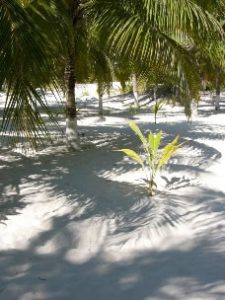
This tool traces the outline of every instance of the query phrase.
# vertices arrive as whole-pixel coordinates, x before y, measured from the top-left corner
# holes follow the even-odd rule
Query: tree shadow
[[[212,163],[221,158],[221,153],[214,147],[199,141],[206,138],[211,141],[223,140],[222,129],[218,127],[218,132],[212,131],[209,125],[198,123],[178,122],[174,123],[162,123],[156,126],[149,124],[139,124],[144,133],[151,129],[165,131],[165,141],[171,140],[175,133],[180,133],[184,141],[195,136],[171,162],[165,171],[173,175],[169,178],[164,176],[167,181],[167,188],[160,191],[156,197],[151,199],[146,196],[142,186],[112,180],[118,175],[131,173],[138,169],[136,165],[123,159],[122,154],[111,151],[125,147],[139,149],[139,141],[125,125],[81,127],[85,135],[82,141],[95,143],[95,147],[79,153],[70,153],[65,150],[47,151],[30,158],[22,157],[16,162],[2,162],[1,175],[1,201],[7,209],[3,210],[4,219],[13,213],[20,213],[20,209],[39,201],[44,205],[53,198],[62,199],[62,205],[68,208],[63,214],[56,206],[52,211],[48,211],[50,225],[28,239],[26,247],[2,251],[0,257],[1,270],[0,279],[0,295],[5,299],[15,300],[32,299],[74,299],[78,300],[103,299],[155,300],[160,299],[195,299],[199,298],[224,299],[225,295],[223,287],[225,275],[224,267],[225,257],[224,193],[206,188],[199,188],[192,193],[189,188],[193,178],[197,178]],[[190,237],[184,231],[184,237],[173,236],[173,232],[190,226],[195,235]],[[42,190],[48,191],[44,199],[37,198],[37,194],[41,194]],[[161,247],[153,248],[157,239]],[[130,254],[128,249],[140,250]],[[189,175],[183,178],[182,170]],[[5,230],[1,228],[2,236]]]
[[[23,168],[21,162],[16,163],[20,158],[17,154],[14,157],[15,160],[11,161],[0,159],[0,223],[5,224],[9,216],[15,215],[19,213],[27,205],[23,201],[23,197],[20,192],[20,186],[22,183],[22,177],[14,176],[12,178],[12,174],[17,172],[18,168]]]
[[[211,214],[205,215],[204,211],[207,205],[213,214],[219,209],[211,206],[212,202],[209,197],[205,204],[205,208],[200,208],[193,212],[191,205],[192,196],[183,195],[189,204],[190,210],[186,216],[193,220],[197,216],[199,221],[196,225],[196,233],[197,237],[190,240],[186,237],[170,247],[165,247],[168,238],[163,239],[163,249],[147,249],[135,252],[133,255],[129,255],[122,249],[115,248],[115,255],[118,259],[112,258],[104,249],[104,245],[107,241],[109,234],[111,239],[118,235],[118,231],[112,232],[108,231],[98,249],[94,253],[89,249],[82,249],[90,254],[85,258],[77,257],[79,248],[82,248],[79,226],[83,225],[72,226],[71,214],[53,218],[50,229],[41,233],[32,239],[28,248],[21,250],[14,250],[2,252],[0,257],[1,269],[0,294],[5,299],[69,299],[87,300],[96,299],[126,299],[134,300],[157,299],[173,300],[188,299],[225,299],[224,284],[225,272],[224,268],[225,258],[224,252],[225,246],[225,239],[216,227],[221,221],[220,231],[224,225],[224,205],[222,210],[223,216],[213,220]],[[225,195],[216,193],[207,189],[203,189],[200,196],[193,200],[202,202],[206,200],[205,195],[213,195],[213,200],[220,201]],[[45,254],[45,245],[50,242],[54,243],[54,248]],[[121,258],[119,252],[125,252],[125,256]],[[205,217],[200,220],[199,213]],[[89,234],[84,230],[81,234]]]
[[[134,187],[124,184],[114,183],[115,187],[112,182],[102,179],[107,173],[117,175],[133,171],[138,167],[134,164],[123,160],[123,156],[119,153],[112,154],[112,150],[123,148],[125,145],[136,150],[139,148],[139,142],[132,132],[127,130],[127,126],[122,125],[118,126],[102,126],[98,129],[97,125],[90,128],[86,126],[82,126],[82,131],[85,132],[84,142],[95,142],[95,147],[82,153],[68,153],[66,151],[55,153],[53,158],[51,153],[40,157],[28,158],[24,157],[18,162],[5,162],[4,168],[0,169],[1,183],[0,187],[1,195],[1,211],[2,219],[6,218],[10,213],[14,214],[19,209],[24,207],[23,198],[20,194],[20,186],[22,181],[38,186],[42,184],[49,185],[49,190],[58,195],[65,195],[69,199],[71,195],[79,194],[83,202],[85,198],[99,199],[98,203],[105,203],[101,196],[105,194],[104,190],[109,191],[109,199],[112,192],[116,195],[118,190],[122,190],[121,194],[134,194],[136,199],[140,198],[140,191],[134,191]],[[166,189],[178,182],[181,187],[187,186],[190,182],[190,178],[182,178],[183,174],[179,175],[184,169],[190,173],[192,177],[196,177],[198,173],[205,172],[204,167],[214,161],[219,159],[221,155],[216,149],[198,141],[198,140],[206,137],[210,140],[223,139],[223,135],[219,133],[221,129],[216,132],[212,132],[210,126],[203,125],[199,123],[192,124],[182,123],[162,123],[157,125],[157,129],[166,132],[165,140],[170,141],[176,131],[182,134],[184,140],[193,136],[195,140],[189,141],[186,147],[186,152],[176,156],[167,167],[167,172],[174,173],[175,175],[174,179],[168,179]],[[140,127],[145,133],[154,125],[148,124],[141,124]],[[73,174],[74,182],[75,186],[71,185],[71,174]],[[62,187],[61,180],[63,179],[64,184]],[[70,165],[72,160],[75,165]],[[92,161],[95,156],[95,162]],[[79,179],[83,177],[83,181]]]

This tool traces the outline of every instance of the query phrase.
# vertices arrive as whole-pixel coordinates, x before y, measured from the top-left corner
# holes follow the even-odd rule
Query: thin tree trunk
[[[157,124],[157,116],[158,108],[157,93],[157,85],[156,85],[153,90],[153,101],[155,101],[155,105],[154,103],[155,107],[155,111],[154,113],[155,119],[155,124]]]
[[[139,99],[138,90],[138,86],[136,74],[132,74],[132,78],[133,92],[135,103],[138,108],[139,106]]]
[[[202,86],[204,94],[206,91],[207,85],[207,81],[203,79],[202,82]]]
[[[215,110],[219,110],[220,108],[220,95],[221,91],[220,84],[220,72],[218,72],[218,74],[216,78],[216,90],[215,105]]]
[[[98,113],[100,117],[103,117],[104,116],[103,103],[103,97],[104,91],[103,84],[99,82],[98,85],[98,92],[99,98]]]
[[[73,56],[71,56],[68,61],[65,70],[65,86],[66,108],[66,113],[67,117],[66,122],[66,134],[67,142],[70,147],[75,150],[80,150],[80,143],[77,125],[77,115],[75,97],[75,78],[74,61],[72,57]]]
[[[177,101],[179,104],[180,100],[180,90],[179,85],[175,87],[175,102],[174,105]]]
[[[158,86],[156,86],[158,85],[154,86],[153,91],[153,101],[156,101],[157,103],[157,92]]]
[[[198,117],[198,103],[194,98],[191,102],[191,115],[192,119],[196,119],[194,118]]]
[[[75,61],[76,57],[75,52],[76,45],[68,43],[68,53],[69,53],[67,62],[65,68],[65,87],[66,109],[67,118],[66,121],[66,134],[67,142],[70,147],[75,150],[80,150],[80,143],[77,125],[77,114],[75,96],[75,85],[76,81],[75,66]],[[82,15],[80,7],[81,0],[68,0],[68,12],[71,17],[74,29],[75,30],[79,27],[82,19]]]
[[[99,116],[102,117],[104,116],[103,105],[103,96],[101,93],[99,96]]]

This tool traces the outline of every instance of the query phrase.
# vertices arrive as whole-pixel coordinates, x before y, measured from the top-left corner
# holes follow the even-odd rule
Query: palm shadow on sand
[[[32,299],[31,292],[38,299],[74,299],[78,300],[105,299],[129,299],[133,300],[158,299],[193,299],[204,293],[209,295],[214,299],[224,299],[225,295],[221,287],[225,277],[224,265],[225,261],[224,251],[225,241],[222,233],[225,227],[220,227],[220,234],[218,230],[219,222],[224,219],[225,211],[224,201],[225,197],[223,193],[204,188],[200,189],[197,196],[189,195],[181,190],[189,184],[179,176],[171,180],[180,182],[179,194],[174,190],[160,192],[154,200],[148,199],[140,187],[108,180],[100,175],[105,172],[117,174],[137,169],[135,165],[123,161],[121,154],[112,155],[112,149],[118,149],[123,145],[134,148],[138,147],[138,141],[123,127],[115,128],[102,126],[100,131],[95,128],[91,130],[83,127],[88,141],[99,140],[95,149],[91,149],[79,154],[62,152],[46,154],[39,157],[21,159],[18,165],[5,163],[5,167],[1,171],[2,180],[1,189],[1,201],[8,208],[2,211],[6,219],[11,213],[19,213],[21,208],[28,204],[27,199],[32,200],[32,195],[20,193],[21,182],[39,187],[47,187],[50,197],[61,197],[67,200],[67,205],[71,208],[69,213],[61,216],[52,216],[50,229],[41,232],[31,240],[27,249],[3,251],[0,256],[1,271],[0,292],[5,299]],[[168,229],[197,218],[196,225],[200,230],[196,232],[197,237],[190,246],[161,251],[152,250],[143,251],[132,258],[117,262],[111,262],[105,255],[104,244],[111,239],[117,247],[127,243],[133,234],[139,236],[144,228],[150,228],[149,232],[166,237]],[[192,175],[204,172],[205,164],[220,158],[221,154],[215,149],[197,141],[197,139],[206,137],[212,140],[223,139],[217,133],[209,132],[199,124],[187,125],[180,124],[179,128],[183,133],[184,138],[192,137],[194,132],[196,140],[192,141],[188,147],[201,153],[197,160],[190,156],[189,166],[182,164],[182,157],[177,157],[175,163],[168,164],[168,171],[178,173],[185,168]],[[90,219],[109,221],[113,220],[113,228],[108,227],[104,239],[99,245],[97,252],[91,254],[89,259],[79,262],[72,262],[67,258],[72,249],[79,249],[81,241],[79,226]],[[167,131],[168,138],[174,134],[176,124],[161,124],[158,128]],[[45,254],[39,250],[49,242],[53,242],[55,247],[51,253]],[[13,177],[14,187],[13,201],[10,200],[7,190],[11,184]],[[147,130],[149,126],[143,124],[142,129]],[[189,208],[196,204],[195,210]],[[172,184],[169,180],[168,187]]]

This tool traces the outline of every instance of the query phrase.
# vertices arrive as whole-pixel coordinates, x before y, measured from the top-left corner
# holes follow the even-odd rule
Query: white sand
[[[199,300],[225,300],[225,113],[214,114],[210,100],[201,103],[200,109],[201,115],[191,122],[187,122],[180,108],[164,109],[159,118],[159,125],[152,125],[153,117],[146,113],[138,114],[135,119],[144,131],[155,128],[164,130],[166,139],[170,139],[176,134],[181,134],[182,138],[190,140],[186,145],[170,162],[159,178],[159,193],[151,200],[145,195],[139,167],[121,154],[111,151],[125,146],[137,149],[138,141],[127,125],[124,109],[129,101],[107,102],[107,109],[116,108],[117,113],[106,118],[105,122],[96,122],[96,116],[79,120],[81,131],[85,133],[85,142],[92,142],[96,146],[79,153],[70,153],[62,146],[47,149],[38,154],[26,157],[18,153],[2,153],[0,157],[0,221],[0,299],[11,300],[74,300]]]

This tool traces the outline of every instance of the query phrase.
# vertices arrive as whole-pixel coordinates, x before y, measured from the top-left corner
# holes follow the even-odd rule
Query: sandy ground
[[[143,175],[139,167],[121,154],[111,150],[127,147],[138,149],[139,142],[127,125],[129,98],[121,98],[105,101],[107,112],[115,111],[101,122],[93,115],[79,120],[80,130],[84,134],[83,143],[93,143],[89,148],[79,153],[70,152],[62,145],[47,148],[39,153],[26,156],[19,153],[2,151],[0,161],[0,299],[11,300],[158,300],[225,300],[225,114],[223,106],[220,113],[214,113],[210,100],[206,96],[199,108],[199,116],[190,122],[186,120],[181,108],[164,108],[158,119],[159,125],[153,125],[153,116],[144,110],[134,117],[143,131],[164,129],[164,140],[169,140],[176,134],[180,134],[183,140],[190,140],[168,164],[159,178],[159,192],[153,199],[146,196],[142,180]]]

